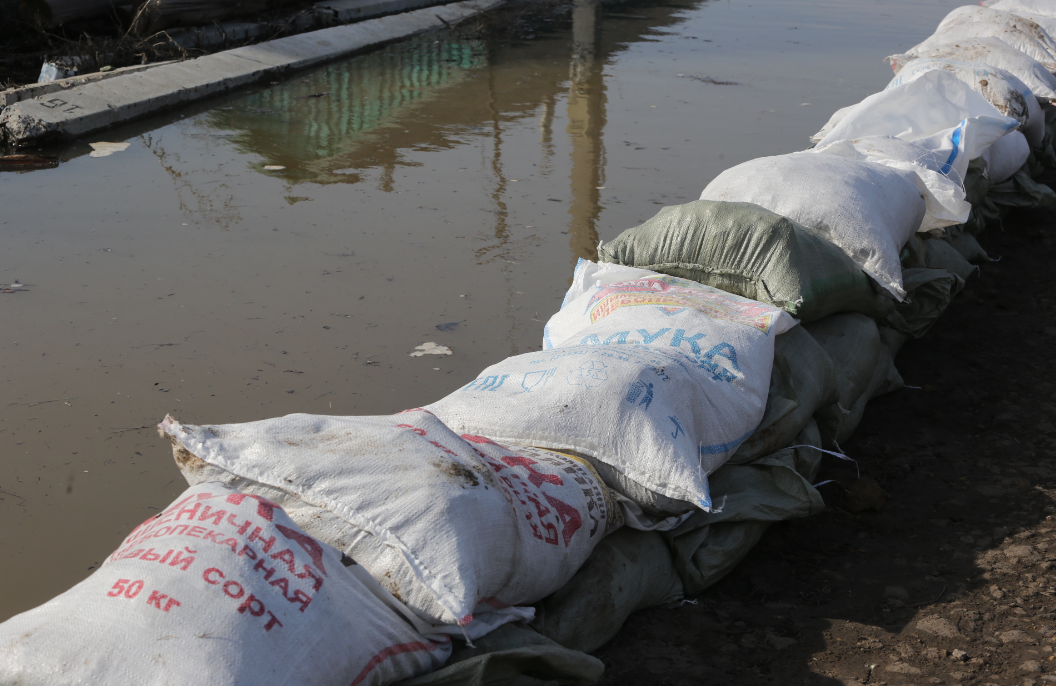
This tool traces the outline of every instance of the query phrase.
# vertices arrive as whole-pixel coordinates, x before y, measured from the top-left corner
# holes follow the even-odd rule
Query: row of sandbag
[[[900,383],[874,322],[861,314],[840,315],[850,323],[826,334],[823,321],[808,333],[780,309],[698,283],[635,268],[581,263],[566,306],[547,324],[549,350],[511,358],[430,407],[387,417],[323,417],[299,415],[241,425],[185,426],[169,419],[161,426],[192,489],[133,533],[90,579],[42,607],[18,616],[0,627],[0,669],[5,681],[146,683],[159,658],[172,665],[165,675],[194,683],[215,664],[229,665],[219,681],[282,680],[295,672],[307,683],[385,683],[437,667],[452,649],[447,633],[474,640],[511,620],[533,618],[529,604],[547,598],[532,630],[509,626],[480,646],[459,651],[485,651],[422,679],[441,680],[528,663],[553,662],[596,679],[598,662],[570,649],[600,646],[635,607],[680,598],[684,587],[696,591],[729,569],[758,537],[767,521],[808,514],[822,506],[810,483],[819,455],[808,447],[763,456],[800,423],[796,407],[828,404],[834,438],[880,385]],[[660,497],[648,474],[639,475],[640,503],[616,498],[592,466],[637,454],[666,467],[683,490]],[[673,524],[664,506],[681,515],[697,505],[714,517],[688,521],[672,535],[686,570],[697,569],[696,584],[682,581],[659,533],[628,532],[602,540],[626,520],[640,528]],[[512,439],[574,448],[592,459],[521,445],[505,436],[501,444],[461,424],[488,419],[471,396],[506,410],[505,432],[534,431]],[[580,307],[601,279],[617,287],[596,304],[615,308],[597,321]],[[858,365],[869,379],[832,360],[850,358],[870,342],[880,358]],[[555,406],[570,409],[563,424],[530,413]],[[821,432],[807,425],[793,443],[819,446]],[[362,602],[373,606],[351,632],[348,618]],[[50,661],[78,666],[60,674],[41,668]],[[654,347],[623,339],[644,329]],[[719,508],[709,506],[711,482],[723,496]],[[497,641],[508,649],[501,659],[487,649]],[[729,455],[749,466],[719,468]],[[73,607],[82,608],[85,621],[68,620]],[[709,460],[704,471],[689,470],[705,454]],[[720,441],[700,453],[700,437]],[[643,305],[634,299],[644,293],[655,299]],[[637,444],[617,446],[629,433]],[[826,371],[799,377],[808,367]]]
[[[674,530],[661,533],[623,529],[602,541],[584,566],[563,589],[538,605],[534,628],[566,647],[591,652],[611,637],[633,609],[679,601],[683,593],[698,593],[728,572],[756,542],[771,521],[815,513],[822,505],[810,485],[821,454],[805,446],[834,445],[852,433],[869,398],[902,386],[890,359],[909,336],[923,336],[986,255],[973,236],[999,221],[1002,207],[1053,204],[1056,195],[1032,179],[1045,166],[1056,166],[1052,151],[1053,57],[1023,51],[1045,35],[1016,17],[967,6],[950,14],[933,39],[890,61],[897,74],[886,91],[838,113],[814,139],[817,153],[880,164],[905,174],[803,157],[770,158],[742,166],[709,187],[718,197],[753,203],[704,200],[668,209],[599,250],[601,259],[681,277],[779,306],[808,323],[776,337],[773,372],[763,422],[734,455],[711,475],[710,486],[724,507],[698,512]],[[487,639],[492,645],[456,650],[448,667],[408,684],[504,682],[516,673],[520,683],[536,683],[523,674],[586,684],[596,666],[582,652],[578,661],[527,631],[507,625]],[[657,513],[676,511],[680,505],[601,463],[596,465],[610,486]],[[1034,1],[1029,9],[1056,15],[1056,3]],[[920,192],[922,203],[914,200],[910,183]],[[794,446],[765,454],[781,444]]]
[[[704,284],[706,276],[682,262],[680,276],[581,261],[562,308],[546,325],[545,350],[514,357],[487,368],[465,388],[428,407],[458,431],[486,430],[505,441],[579,448],[611,488],[657,518],[694,512],[671,530],[648,532],[625,527],[602,540],[581,569],[558,591],[537,605],[531,629],[505,625],[470,649],[456,646],[450,665],[408,684],[504,683],[515,673],[521,683],[536,683],[524,674],[571,683],[590,683],[600,666],[586,654],[606,643],[635,609],[679,602],[685,593],[697,594],[729,572],[754,545],[771,522],[818,513],[825,506],[812,484],[823,453],[814,448],[842,441],[853,432],[869,399],[902,386],[892,358],[907,336],[854,310],[853,302],[905,327],[923,331],[942,305],[919,314],[907,305],[898,310],[844,253],[818,234],[765,210],[744,204],[701,201],[670,209],[609,245],[616,247],[638,235],[664,234],[674,246],[699,245],[699,256],[727,281],[725,291]],[[699,409],[703,419],[716,417],[716,403],[733,406],[718,426],[703,426],[681,414],[679,426],[718,442],[747,428],[750,436],[692,461],[704,471],[707,507],[699,499],[674,497],[655,477],[673,455],[657,460],[658,442],[675,443],[675,432],[656,433],[648,415],[671,427],[671,416]],[[773,289],[781,282],[796,301],[819,316],[806,325],[750,330],[754,346],[733,335],[751,315],[781,320],[769,306],[729,292],[735,283]],[[674,388],[675,400],[666,405],[662,386],[701,378],[676,376],[678,347],[689,357],[693,332],[702,361],[719,340],[756,354],[704,375],[720,389]],[[574,403],[603,404],[612,394],[593,398],[570,388],[585,375],[600,387],[617,380],[617,401],[626,411],[618,427],[609,422],[574,437],[567,421],[552,418],[555,406],[582,421],[591,414]],[[619,376],[619,358],[632,359],[644,353],[659,361],[638,380]],[[917,269],[946,283],[946,302],[960,278],[941,270]],[[620,444],[629,442],[635,465],[619,464]],[[738,373],[739,390],[722,379],[725,373]],[[575,362],[550,372],[551,365],[567,358]],[[653,463],[646,473],[629,469]],[[758,377],[769,380],[760,390]]]
[[[225,684],[301,669],[306,683],[385,683],[435,667],[450,650],[450,635],[473,641],[507,622],[532,619],[535,604],[565,587],[606,534],[626,523],[641,529],[670,528],[695,509],[712,510],[708,475],[734,453],[764,416],[777,335],[796,325],[791,315],[778,308],[695,282],[642,269],[582,262],[564,307],[547,323],[547,350],[510,358],[433,405],[385,417],[335,417],[296,415],[238,425],[191,426],[167,419],[161,426],[192,489],[174,505],[136,530],[90,579],[56,599],[0,625],[0,681],[141,683],[161,658],[170,665],[165,678],[194,682],[214,663],[253,665],[223,673]],[[648,493],[661,494],[679,508],[675,515],[654,514],[606,486],[596,469],[601,464],[628,472]],[[372,597],[390,607],[362,630],[392,625],[372,643],[325,618]],[[265,513],[251,520],[225,506],[228,501],[254,500]],[[332,560],[343,553],[350,568],[370,573],[353,581],[359,595],[348,596],[349,572]],[[337,601],[320,594],[330,576],[340,578]],[[75,607],[84,608],[89,621],[57,623]],[[43,668],[50,660],[78,666],[62,675]],[[294,544],[309,554],[310,564],[298,558]],[[80,660],[85,651],[110,658]]]
[[[522,446],[505,447],[482,436],[454,433],[428,411],[417,409],[386,417],[329,417],[298,415],[240,425],[186,426],[167,418],[160,426],[191,488],[169,507],[137,528],[90,578],[46,604],[0,624],[0,682],[36,684],[264,683],[385,684],[437,668],[451,652],[450,634],[468,642],[505,623],[533,617],[529,604],[562,587],[605,535],[623,523],[621,508],[587,462],[571,456]]]
[[[733,569],[773,522],[816,514],[825,506],[812,484],[824,453],[814,448],[847,438],[858,424],[868,399],[903,386],[892,357],[907,337],[859,313],[840,313],[794,328],[775,338],[774,362],[764,414],[755,432],[707,479],[716,505],[706,512],[699,509],[671,531],[643,531],[624,527],[600,541],[581,569],[560,590],[536,605],[536,615],[528,627],[506,624],[468,648],[456,644],[448,666],[405,683],[409,686],[491,683],[539,684],[553,680],[563,683],[594,683],[602,666],[588,654],[607,642],[635,610],[661,605],[677,605],[685,595],[697,595]],[[685,510],[685,504],[664,497],[611,470],[605,475],[611,485],[657,515]]]
[[[896,73],[917,57],[938,59],[913,63],[883,93],[836,114],[814,141],[819,142],[844,119],[844,133],[832,136],[815,152],[888,166],[848,172],[855,166],[803,157],[778,162],[773,157],[720,184],[724,192],[752,191],[729,202],[705,200],[665,209],[643,226],[631,229],[599,251],[601,260],[661,272],[781,307],[806,323],[776,337],[766,409],[758,428],[710,478],[710,489],[723,506],[698,512],[673,530],[661,533],[623,528],[601,542],[583,567],[564,588],[536,606],[535,632],[507,624],[472,649],[456,647],[448,666],[409,684],[534,683],[555,679],[567,683],[591,683],[601,666],[586,654],[605,643],[635,609],[678,602],[684,593],[697,594],[729,572],[751,549],[771,522],[815,513],[824,506],[811,485],[823,454],[807,446],[834,445],[854,432],[868,399],[903,385],[891,359],[906,339],[924,335],[986,255],[974,236],[1000,220],[1000,207],[1051,204],[1056,196],[1032,179],[1043,165],[1054,166],[1051,98],[1056,97],[1055,59],[1041,54],[1044,64],[1019,49],[1032,42],[1015,30],[1016,19],[1004,17],[999,39],[982,26],[953,31],[952,43],[936,40],[912,55],[891,58]],[[679,505],[599,462],[598,468],[611,486],[658,515],[678,509]],[[866,201],[868,216],[845,211],[859,199]],[[1035,1],[1034,11],[1056,10],[1056,3]],[[870,180],[887,189],[879,197],[870,194]],[[968,6],[953,14],[986,14]],[[913,199],[912,184],[924,198]]]

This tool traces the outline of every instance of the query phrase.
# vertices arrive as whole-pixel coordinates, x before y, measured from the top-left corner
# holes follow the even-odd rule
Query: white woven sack
[[[1018,17],[1032,21],[1044,30],[1050,37],[1056,34],[1056,18],[1038,14],[1021,11],[1011,13]]]
[[[930,70],[903,86],[871,95],[856,105],[837,112],[823,130],[815,136],[819,147],[841,140],[852,140],[868,136],[894,136],[904,140],[915,141],[962,127],[955,137],[951,135],[945,144],[938,144],[938,139],[931,140],[926,147],[933,150],[946,150],[952,165],[960,158],[966,166],[968,160],[976,158],[996,139],[1019,126],[1018,120],[1004,116],[980,94],[953,75],[943,70]]]
[[[111,686],[310,684],[336,686],[388,684],[439,668],[451,654],[450,638],[443,635],[424,636],[414,627],[426,628],[358,565],[333,548],[304,534],[277,504],[242,494],[217,483],[203,483],[188,490],[173,504],[138,527],[93,575],[49,602],[0,624],[0,683],[51,686],[71,684],[104,684]]]
[[[753,160],[724,171],[704,189],[700,199],[752,203],[822,232],[899,301],[906,296],[902,286],[899,253],[906,242],[921,226],[926,216],[926,203],[918,187],[915,173],[870,162],[804,152]]]
[[[920,58],[951,59],[969,63],[981,63],[1001,69],[1013,74],[1027,85],[1036,98],[1047,102],[1056,97],[1056,76],[1051,72],[1056,69],[1056,63],[1040,62],[1013,48],[1000,39],[991,37],[962,39],[933,44],[924,49],[915,49],[912,53],[893,55],[887,58],[896,74],[910,61]]]
[[[1046,30],[1033,21],[1010,13],[981,6],[966,5],[954,9],[941,21],[933,35],[906,52],[913,54],[919,54],[937,45],[970,38],[998,38],[1013,48],[1046,65],[1056,62],[1056,44]]]
[[[1030,153],[1030,148],[1025,137],[1018,132],[1013,132],[997,141],[984,152],[983,157],[986,161],[986,174],[992,184],[998,184],[1007,180],[1021,168],[1026,162]]]
[[[664,318],[658,321],[670,321],[677,315],[695,315],[701,313],[714,320],[744,323],[767,332],[774,327],[778,329],[774,335],[782,334],[796,324],[794,319],[778,315],[782,310],[693,281],[664,275],[648,270],[604,262],[600,263],[579,259],[575,268],[571,285],[564,296],[560,310],[552,316],[544,327],[543,348],[548,350],[569,345],[590,343],[600,334],[599,322],[613,315],[620,315],[608,320],[610,328],[619,329],[624,323],[625,308],[640,317],[639,305],[649,310],[662,305]],[[652,335],[635,331],[635,335],[622,336],[617,343],[652,345],[656,340]],[[675,347],[684,347],[694,353],[699,346],[684,342]],[[638,302],[643,293],[648,302]],[[680,302],[681,306],[673,309],[669,306]],[[581,334],[588,327],[592,333]]]
[[[1056,4],[1050,2],[1036,2],[1017,0],[1003,0],[998,2],[980,2],[979,4],[994,10],[1003,11],[1034,22],[1047,32],[1050,37],[1056,37]]]
[[[1013,13],[1018,15],[1022,13],[1030,14],[1034,14],[1051,18],[1056,18],[1056,4],[1051,0],[985,0],[979,4],[995,10],[999,10]]]
[[[948,72],[971,87],[990,102],[1002,115],[1016,119],[1020,124],[1020,128],[1032,146],[1040,146],[1045,133],[1045,122],[1041,107],[1028,86],[1011,72],[981,63],[970,63],[938,58],[921,58],[908,62],[890,82],[885,90],[889,90],[913,81],[929,71],[940,69]]]
[[[971,206],[965,199],[965,191],[958,169],[947,163],[948,155],[924,147],[915,143],[892,137],[871,136],[848,141],[840,141],[812,149],[811,153],[835,155],[851,159],[865,160],[913,173],[918,187],[926,202],[926,214],[920,228],[926,230],[964,223],[969,217]]]
[[[837,124],[838,124],[852,111],[858,106],[855,104],[840,108],[834,112],[824,126],[817,132],[808,138],[812,143],[817,144],[827,136]]]
[[[511,357],[486,369],[470,384],[428,407],[457,431],[484,432],[503,440],[583,453],[609,465],[651,491],[711,509],[707,475],[719,467],[755,429],[763,416],[773,361],[774,337],[796,324],[784,311],[696,283],[644,270],[580,260],[564,306],[547,324],[546,350]]]
[[[159,426],[175,444],[177,461],[187,462],[182,468],[190,480],[203,473],[280,499],[305,530],[351,555],[419,617],[472,639],[509,620],[530,618],[533,611],[509,608],[536,602],[563,586],[585,561],[599,540],[623,522],[618,508],[589,466],[568,456],[517,446],[505,447],[478,435],[456,435],[431,413],[419,408],[387,417],[335,417],[300,414],[244,424],[189,426],[168,419]]]

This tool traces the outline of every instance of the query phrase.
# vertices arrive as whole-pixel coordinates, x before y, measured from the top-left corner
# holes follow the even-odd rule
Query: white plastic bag
[[[848,141],[840,141],[812,149],[812,153],[842,156],[851,159],[866,160],[915,174],[918,189],[924,197],[926,204],[926,215],[919,229],[928,230],[963,223],[968,219],[972,205],[966,201],[963,184],[952,165],[947,164],[948,155],[925,148],[920,145],[893,137],[870,136]]]
[[[890,82],[885,90],[889,90],[906,84],[933,70],[940,69],[948,72],[974,89],[996,108],[1002,115],[1013,118],[1020,122],[1020,128],[1032,146],[1040,146],[1045,132],[1045,122],[1041,107],[1028,86],[1016,76],[1008,71],[980,63],[970,63],[938,58],[920,58],[907,63]]]
[[[250,423],[213,426],[187,426],[167,418],[160,427],[174,443],[177,460],[188,479],[222,478],[238,487],[279,501],[307,532],[347,552],[421,618],[473,639],[508,620],[530,618],[533,611],[507,608],[537,601],[560,588],[584,562],[599,540],[623,521],[601,482],[583,462],[543,450],[501,445],[477,435],[458,436],[430,412],[418,409],[384,417],[334,417],[300,414]]]
[[[912,54],[918,54],[940,44],[958,41],[962,39],[991,37],[999,39],[1043,64],[1056,63],[1056,43],[1043,28],[1031,20],[1007,12],[979,6],[968,5],[955,8],[940,23],[932,36],[907,51]]]
[[[1013,132],[998,140],[983,153],[983,157],[986,161],[986,174],[993,186],[1007,180],[1021,168],[1026,162],[1030,153],[1030,147],[1025,137],[1020,132]]]
[[[824,233],[865,271],[896,298],[902,300],[906,294],[902,286],[899,252],[910,236],[920,228],[926,215],[926,203],[917,186],[917,176],[911,172],[867,161],[847,159],[843,157],[802,152],[753,160],[724,171],[703,190],[701,199],[752,203]]]
[[[472,383],[427,407],[458,431],[488,433],[497,439],[579,452],[609,465],[647,489],[707,510],[712,506],[706,476],[720,466],[754,430],[763,416],[773,361],[774,337],[796,324],[783,310],[686,280],[637,269],[581,260],[561,311],[548,322],[546,350],[511,357],[484,370]]]
[[[1007,71],[1022,80],[1039,100],[1048,101],[1056,97],[1056,78],[1051,71],[1056,68],[1056,64],[1039,62],[997,38],[989,37],[954,40],[956,41],[936,43],[924,49],[916,49],[907,54],[893,55],[887,58],[896,74],[910,61],[919,58],[951,59],[971,63],[982,63]]]
[[[140,525],[90,577],[51,601],[0,624],[0,683],[46,686],[65,684],[106,684],[110,686],[181,684],[255,685],[288,683],[340,686],[352,684],[388,684],[439,668],[451,653],[450,639],[442,635],[423,636],[416,628],[429,628],[404,608],[356,563],[304,533],[276,504],[209,482],[190,488],[175,503]]]

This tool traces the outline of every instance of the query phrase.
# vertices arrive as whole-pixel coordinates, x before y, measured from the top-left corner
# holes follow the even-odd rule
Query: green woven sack
[[[883,320],[892,312],[894,304],[844,252],[818,232],[751,203],[699,200],[681,205],[666,207],[642,225],[625,231],[599,250],[599,260],[646,269],[696,281],[732,293],[777,306],[807,323],[837,312],[855,311]]]

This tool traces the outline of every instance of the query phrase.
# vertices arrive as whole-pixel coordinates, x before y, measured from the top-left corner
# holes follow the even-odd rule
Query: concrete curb
[[[166,61],[120,68],[109,72],[96,72],[43,83],[32,84],[0,91],[0,111],[9,106],[22,101],[65,90],[86,84],[138,72],[172,63],[172,61]]]
[[[46,94],[7,106],[0,115],[0,131],[8,143],[17,146],[52,140],[69,140],[166,109],[233,90],[251,83],[295,70],[310,68],[351,54],[434,29],[451,25],[501,4],[505,0],[467,0],[459,2],[292,36],[129,74],[121,78],[94,82],[70,88],[58,95]]]

